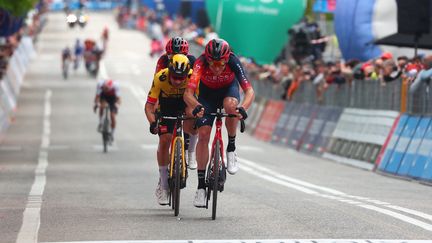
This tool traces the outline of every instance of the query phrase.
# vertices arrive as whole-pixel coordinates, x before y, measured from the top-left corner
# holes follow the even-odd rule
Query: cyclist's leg
[[[185,119],[183,129],[184,127],[184,132],[189,135],[189,142],[187,150],[187,156],[188,162],[187,160],[190,169],[196,169],[197,167],[196,157],[195,153],[196,149],[196,145],[198,141],[198,131],[199,130],[195,129],[194,130],[195,120],[186,120]],[[185,111],[187,116],[193,116],[192,113],[192,109],[188,107],[186,107]],[[186,151],[186,146],[185,149]]]
[[[237,162],[237,156],[235,152],[236,146],[235,148],[236,129],[237,131],[238,119],[236,118],[226,118],[225,124],[228,134],[228,142],[226,151],[228,172],[231,174],[235,174],[239,168]],[[236,114],[236,109],[239,103],[239,88],[238,83],[235,79],[232,84],[227,90],[224,97],[223,104],[226,113],[232,114]]]
[[[168,133],[164,133],[166,134],[160,134],[159,137],[159,142],[157,154],[158,166],[159,166],[160,180],[161,187],[165,190],[168,190],[168,166],[170,162],[169,149],[172,136],[172,134]]]
[[[174,126],[172,122],[162,120],[159,125],[159,143],[157,152],[157,156],[159,171],[159,182],[156,189],[156,195],[159,205],[166,205],[169,203],[168,198],[169,194],[168,175],[168,168],[170,161],[169,150],[172,137],[172,131]]]

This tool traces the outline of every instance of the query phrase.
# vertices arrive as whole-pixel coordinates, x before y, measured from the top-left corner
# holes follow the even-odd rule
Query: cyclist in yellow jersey
[[[145,110],[146,116],[150,124],[150,133],[159,135],[159,143],[157,153],[157,157],[159,168],[160,177],[156,190],[156,197],[160,205],[167,205],[169,192],[168,189],[168,166],[170,162],[169,153],[170,144],[175,123],[175,120],[168,120],[160,119],[158,124],[154,111],[158,102],[157,111],[163,116],[176,116],[181,112],[186,112],[190,117],[192,110],[186,110],[186,105],[183,100],[183,94],[186,88],[187,82],[192,73],[189,60],[184,54],[177,54],[172,57],[167,68],[163,69],[156,74],[153,81],[151,89],[148,94],[147,101],[145,105]],[[192,120],[188,120],[184,122],[184,131],[187,133],[194,133]]]

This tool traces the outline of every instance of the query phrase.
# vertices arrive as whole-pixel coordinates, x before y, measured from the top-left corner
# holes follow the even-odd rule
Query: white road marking
[[[141,71],[137,64],[133,64],[132,67],[132,71],[134,74],[135,75],[139,76],[141,73]]]
[[[111,145],[109,145],[107,150],[110,151],[118,151],[119,149],[116,144],[114,144],[110,146]],[[101,144],[97,145],[93,145],[93,150],[100,151],[104,150],[103,149],[103,145]]]
[[[0,151],[19,151],[23,150],[22,146],[15,146],[11,145],[13,146],[0,146]]]
[[[68,145],[50,145],[49,148],[49,150],[65,150],[70,149],[70,146]]]
[[[260,240],[231,240],[225,239],[227,240],[135,240],[113,241],[84,241],[62,242],[41,242],[44,243],[430,243],[430,240],[393,240],[371,239],[282,239]]]
[[[373,199],[350,195],[333,189],[317,185],[290,177],[264,167],[257,163],[243,158],[239,158],[241,165],[241,169],[251,174],[271,182],[284,186],[312,195],[314,195],[333,200],[354,205],[381,213],[395,218],[400,220],[417,226],[432,232],[432,225],[408,216],[386,209],[372,205],[367,204],[363,202],[356,201],[351,199],[362,200],[366,202],[371,203],[401,211],[410,214],[430,220],[432,219],[432,215],[414,210],[392,205],[388,203]],[[333,194],[331,195],[325,194],[311,189],[315,189],[323,192]]]
[[[106,67],[104,61],[105,60],[100,60],[99,65],[98,80],[105,79],[109,78]]]
[[[46,183],[46,170],[48,166],[48,149],[50,141],[50,131],[51,101],[52,91],[48,90],[45,95],[44,115],[43,122],[43,129],[42,138],[38,162],[38,164],[35,170],[35,179],[29,194],[27,204],[23,214],[23,222],[17,237],[16,243],[26,243],[37,242],[40,223],[40,213],[43,194]]]
[[[264,149],[259,147],[253,146],[242,145],[239,145],[238,144],[237,149],[247,151],[259,152],[263,152],[264,150]]]

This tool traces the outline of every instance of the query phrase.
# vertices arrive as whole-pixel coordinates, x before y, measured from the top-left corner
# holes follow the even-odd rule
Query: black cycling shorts
[[[212,89],[206,86],[202,83],[199,84],[199,91],[198,102],[204,106],[206,113],[211,113],[216,112],[218,108],[223,108],[223,102],[226,97],[232,97],[240,101],[239,86],[239,82],[235,78],[232,83],[228,86],[224,88],[216,89]],[[201,118],[197,119],[196,123],[197,127],[206,126],[204,125],[212,126],[215,118],[215,116],[205,115]]]
[[[115,96],[110,96],[104,95],[103,92],[100,96],[101,103],[102,102],[107,102],[109,105],[110,111],[115,114],[117,114],[118,110],[118,109],[115,104],[116,104],[117,97]]]
[[[179,113],[183,113],[185,109],[186,105],[183,99],[184,98],[169,98],[163,99],[163,98],[159,100],[159,106],[158,110],[161,116],[165,116],[176,117]],[[175,126],[176,120],[166,119],[161,118],[159,121],[158,131],[159,136],[167,133],[172,134]]]

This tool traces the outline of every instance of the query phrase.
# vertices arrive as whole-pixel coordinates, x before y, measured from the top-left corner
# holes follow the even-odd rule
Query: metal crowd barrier
[[[411,114],[424,115],[428,115],[432,114],[432,84],[425,82],[415,93],[411,94],[406,90],[406,102],[402,98],[402,89],[403,81],[400,79],[388,83],[382,84],[378,81],[373,81],[355,80],[351,83],[339,84],[331,84],[323,91],[321,99],[318,97],[317,86],[313,85],[310,81],[303,81],[293,95],[292,102],[301,103],[317,104],[331,106],[383,110],[405,111]],[[286,92],[280,85],[276,85],[269,81],[265,80],[251,80],[257,95],[274,99],[281,99],[282,95]],[[407,109],[403,110],[404,105]]]

